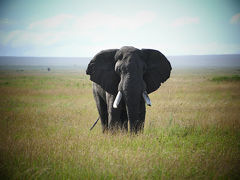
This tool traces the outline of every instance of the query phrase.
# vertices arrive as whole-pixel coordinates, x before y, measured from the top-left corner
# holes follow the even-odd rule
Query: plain
[[[3,66],[0,73],[0,177],[8,179],[187,179],[240,179],[240,92],[239,69],[182,69],[174,70],[169,80],[156,91],[150,95],[152,102],[152,107],[147,107],[147,113],[144,133],[137,135],[118,133],[114,135],[101,133],[100,122],[91,132],[89,129],[98,116],[92,93],[91,82],[81,69],[53,69],[49,72],[45,69],[39,68],[17,69],[19,68],[5,70]]]

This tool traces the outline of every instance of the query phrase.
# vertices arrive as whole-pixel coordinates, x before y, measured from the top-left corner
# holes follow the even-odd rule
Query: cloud
[[[137,13],[130,16],[119,16],[101,12],[90,12],[85,14],[81,16],[76,16],[68,14],[62,14],[52,17],[39,21],[31,23],[28,28],[31,29],[46,29],[50,30],[58,28],[59,29],[66,29],[67,27],[79,30],[86,29],[84,30],[89,30],[99,28],[111,28],[113,29],[120,28],[135,29],[153,21],[156,16],[154,12],[148,11],[142,11]]]
[[[240,24],[240,13],[238,13],[233,16],[232,17],[230,20],[230,23],[233,24]]]
[[[81,17],[77,18],[76,25],[75,27],[78,28],[92,29],[93,28],[106,28],[119,29],[117,28],[126,29],[133,29],[133,30],[152,22],[155,18],[156,17],[155,13],[147,11],[142,11],[144,12],[139,12],[131,16],[118,16],[105,13],[96,12],[90,13],[87,14]]]
[[[42,20],[31,23],[28,27],[30,29],[51,29],[60,27],[64,26],[70,21],[72,21],[73,17],[72,15],[66,14],[61,14],[59,15]]]
[[[3,24],[1,25],[9,24],[10,23],[9,19],[5,18],[0,18],[0,25]]]
[[[198,24],[199,22],[199,18],[197,17],[181,17],[176,19],[172,22],[171,26],[172,25],[174,27],[179,27],[191,24]]]
[[[207,43],[203,43],[191,44],[185,43],[187,44],[176,45],[175,50],[174,48],[174,44],[170,45],[172,52],[169,53],[172,54],[211,54],[239,54],[240,52],[240,44],[238,43],[226,43],[214,42],[211,42]],[[178,47],[182,46],[181,47],[181,48]]]
[[[75,43],[84,44],[84,42],[92,43],[97,42],[103,42],[112,38],[118,38],[120,37],[115,37],[116,33],[123,34],[122,32],[134,31],[154,21],[156,16],[154,12],[148,11],[143,11],[130,15],[132,16],[120,15],[112,15],[108,13],[98,12],[92,12],[84,14],[81,16],[76,16],[69,14],[62,14],[30,23],[25,29],[19,30],[14,30],[9,32],[3,31],[0,32],[0,44],[5,45],[10,45],[11,47],[36,46],[43,47],[50,46],[52,47],[56,45],[70,43],[68,44]]]
[[[13,47],[32,46],[48,46],[53,44],[57,42],[62,35],[61,35],[62,33],[61,32],[57,33],[49,32],[44,32],[38,33],[40,32],[34,32],[23,30],[16,30],[7,33],[5,32],[1,32],[0,34],[1,44],[6,46],[7,45],[11,45],[9,46]]]

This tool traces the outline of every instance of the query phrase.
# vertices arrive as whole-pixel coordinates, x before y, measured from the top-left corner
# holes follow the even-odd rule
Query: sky
[[[98,52],[104,49],[120,48],[127,45],[139,48],[147,48],[156,49],[167,55],[192,55],[215,54],[240,54],[240,0],[163,0],[98,0],[42,0],[38,1],[34,0],[0,0],[0,56],[33,56],[82,57],[91,57]]]

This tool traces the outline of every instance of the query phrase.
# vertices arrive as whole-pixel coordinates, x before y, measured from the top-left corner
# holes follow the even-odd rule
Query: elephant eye
[[[118,56],[118,60],[122,60],[123,58],[123,54],[121,54]]]

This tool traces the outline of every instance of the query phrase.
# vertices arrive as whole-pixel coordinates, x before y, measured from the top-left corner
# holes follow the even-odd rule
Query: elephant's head
[[[119,49],[114,49],[104,50],[95,55],[89,64],[86,73],[90,75],[90,79],[94,82],[98,84],[108,93],[122,97],[126,105],[127,112],[129,121],[132,118],[138,118],[139,104],[143,97],[159,88],[161,84],[169,78],[172,67],[166,57],[160,52],[156,50],[148,49],[144,49],[140,50],[133,47],[126,46]],[[117,106],[118,102],[113,102]],[[146,97],[144,101],[148,101]]]

